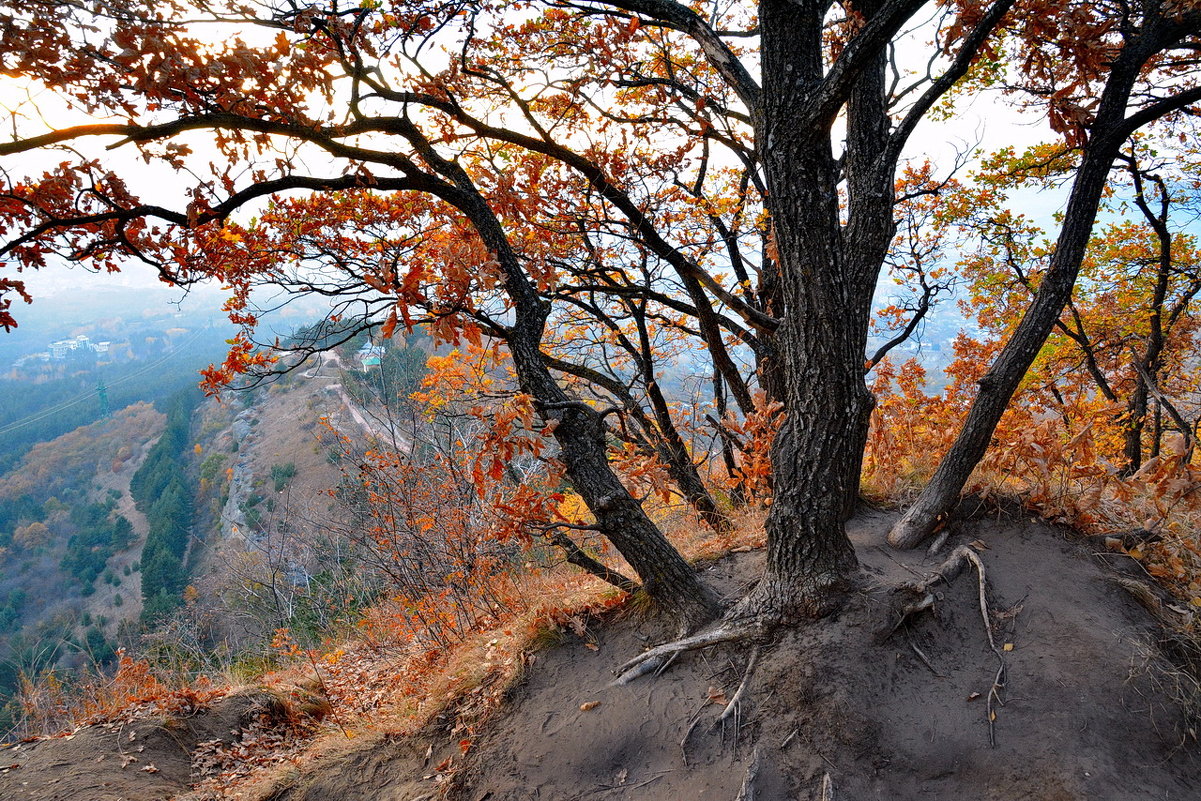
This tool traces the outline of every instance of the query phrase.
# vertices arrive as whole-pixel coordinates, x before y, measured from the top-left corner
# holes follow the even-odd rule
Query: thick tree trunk
[[[846,169],[849,202],[845,228],[840,218],[838,189],[841,173],[832,151],[828,120],[798,126],[816,84],[822,80],[822,16],[801,4],[772,0],[763,3],[763,116],[757,136],[762,151],[779,273],[780,326],[772,338],[772,388],[784,405],[785,418],[773,447],[773,502],[766,524],[768,559],[763,580],[730,614],[737,616],[772,616],[786,619],[824,614],[858,567],[844,524],[855,503],[873,399],[863,380],[871,295],[892,231],[892,167],[878,161],[889,131],[884,106],[883,57],[864,69],[849,100]],[[859,4],[865,14],[875,10],[870,4]]]

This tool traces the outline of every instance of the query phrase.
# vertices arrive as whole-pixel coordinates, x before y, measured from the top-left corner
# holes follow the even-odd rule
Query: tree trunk
[[[634,439],[643,451],[662,460],[681,493],[693,506],[704,521],[716,531],[727,531],[732,525],[728,517],[719,508],[705,485],[671,416],[669,407],[654,379],[652,361],[645,372],[648,396],[652,402],[653,420],[624,385],[611,377],[586,366],[571,363],[543,353],[542,360],[553,369],[583,378],[608,391],[637,425],[640,435]]]
[[[1125,463],[1122,472],[1123,476],[1130,476],[1137,472],[1142,466],[1144,426],[1148,403],[1148,392],[1145,384],[1140,378],[1136,378],[1135,389],[1127,405],[1123,451]]]
[[[840,167],[832,152],[829,119],[797,124],[808,109],[812,88],[823,80],[821,15],[802,4],[771,0],[762,4],[764,70],[762,121],[756,136],[762,150],[779,272],[780,327],[773,333],[770,370],[779,374],[770,384],[784,405],[784,420],[773,446],[773,502],[766,524],[768,561],[762,582],[733,609],[732,616],[770,616],[786,619],[825,614],[855,571],[858,563],[843,525],[856,500],[873,399],[864,382],[866,342],[873,286],[892,234],[892,167],[879,159],[889,132],[884,104],[883,55],[863,70],[847,104],[847,224],[841,224],[839,202]],[[870,15],[875,6],[857,3],[857,10]]]
[[[687,628],[711,619],[719,609],[717,598],[644,512],[640,501],[634,498],[612,470],[607,457],[606,432],[600,415],[583,403],[569,398],[549,373],[535,343],[530,346],[531,335],[518,331],[525,325],[535,325],[520,318],[508,343],[522,388],[535,399],[535,405],[544,419],[555,422],[554,436],[569,479],[595,518],[597,527],[613,544],[638,575],[647,594],[661,607],[675,614]]]
[[[549,306],[543,303],[506,236],[503,227],[461,165],[441,158],[415,128],[409,127],[411,139],[425,160],[453,183],[456,191],[441,189],[442,196],[466,215],[505,273],[505,290],[513,304],[514,321],[506,337],[521,389],[533,398],[535,407],[544,420],[555,424],[553,432],[568,479],[594,516],[597,528],[617,549],[641,578],[643,589],[656,604],[676,616],[684,628],[692,628],[714,617],[721,608],[717,597],[655,525],[614,472],[608,460],[606,431],[601,415],[581,401],[570,398],[554,378],[541,347]]]
[[[723,379],[720,372],[715,369],[713,375],[713,390],[716,414],[718,440],[720,444],[723,463],[727,476],[731,483],[730,502],[735,509],[745,506],[747,502],[742,479],[738,472],[733,443],[730,438],[721,428],[724,422],[727,411]]]
[[[1161,455],[1162,433],[1162,413],[1160,403],[1156,399],[1153,416],[1153,423],[1152,440],[1149,454],[1151,458],[1157,458]]]
[[[933,532],[939,520],[949,511],[991,441],[992,435],[1018,386],[1055,325],[1070,298],[1091,232],[1107,177],[1123,139],[1115,130],[1123,118],[1125,106],[1136,72],[1128,62],[1115,67],[1103,98],[1098,119],[1109,113],[1108,126],[1094,125],[1094,137],[1086,150],[1069,199],[1067,210],[1051,263],[1029,309],[979,385],[979,392],[958,437],[916,502],[888,534],[888,542],[896,548],[914,548]]]

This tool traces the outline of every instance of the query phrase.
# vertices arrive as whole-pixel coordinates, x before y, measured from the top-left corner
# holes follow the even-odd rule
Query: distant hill
[[[164,424],[164,415],[147,403],[139,403],[30,449],[9,472],[0,476],[0,668],[0,705],[17,690],[21,673],[31,674],[50,666],[104,663],[113,660],[121,622],[138,616],[136,564],[145,526],[129,498],[129,480]]]

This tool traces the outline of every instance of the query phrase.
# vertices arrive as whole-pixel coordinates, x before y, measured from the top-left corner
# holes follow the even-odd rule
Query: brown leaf
[[[397,312],[394,306],[380,331],[380,336],[385,339],[391,339],[398,324]]]

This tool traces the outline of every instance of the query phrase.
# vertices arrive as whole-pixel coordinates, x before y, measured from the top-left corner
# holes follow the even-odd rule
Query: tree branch
[[[694,10],[672,0],[583,0],[587,2],[613,7],[665,22],[690,36],[700,47],[707,61],[722,77],[755,117],[758,112],[762,90],[746,68],[715,31]]]

